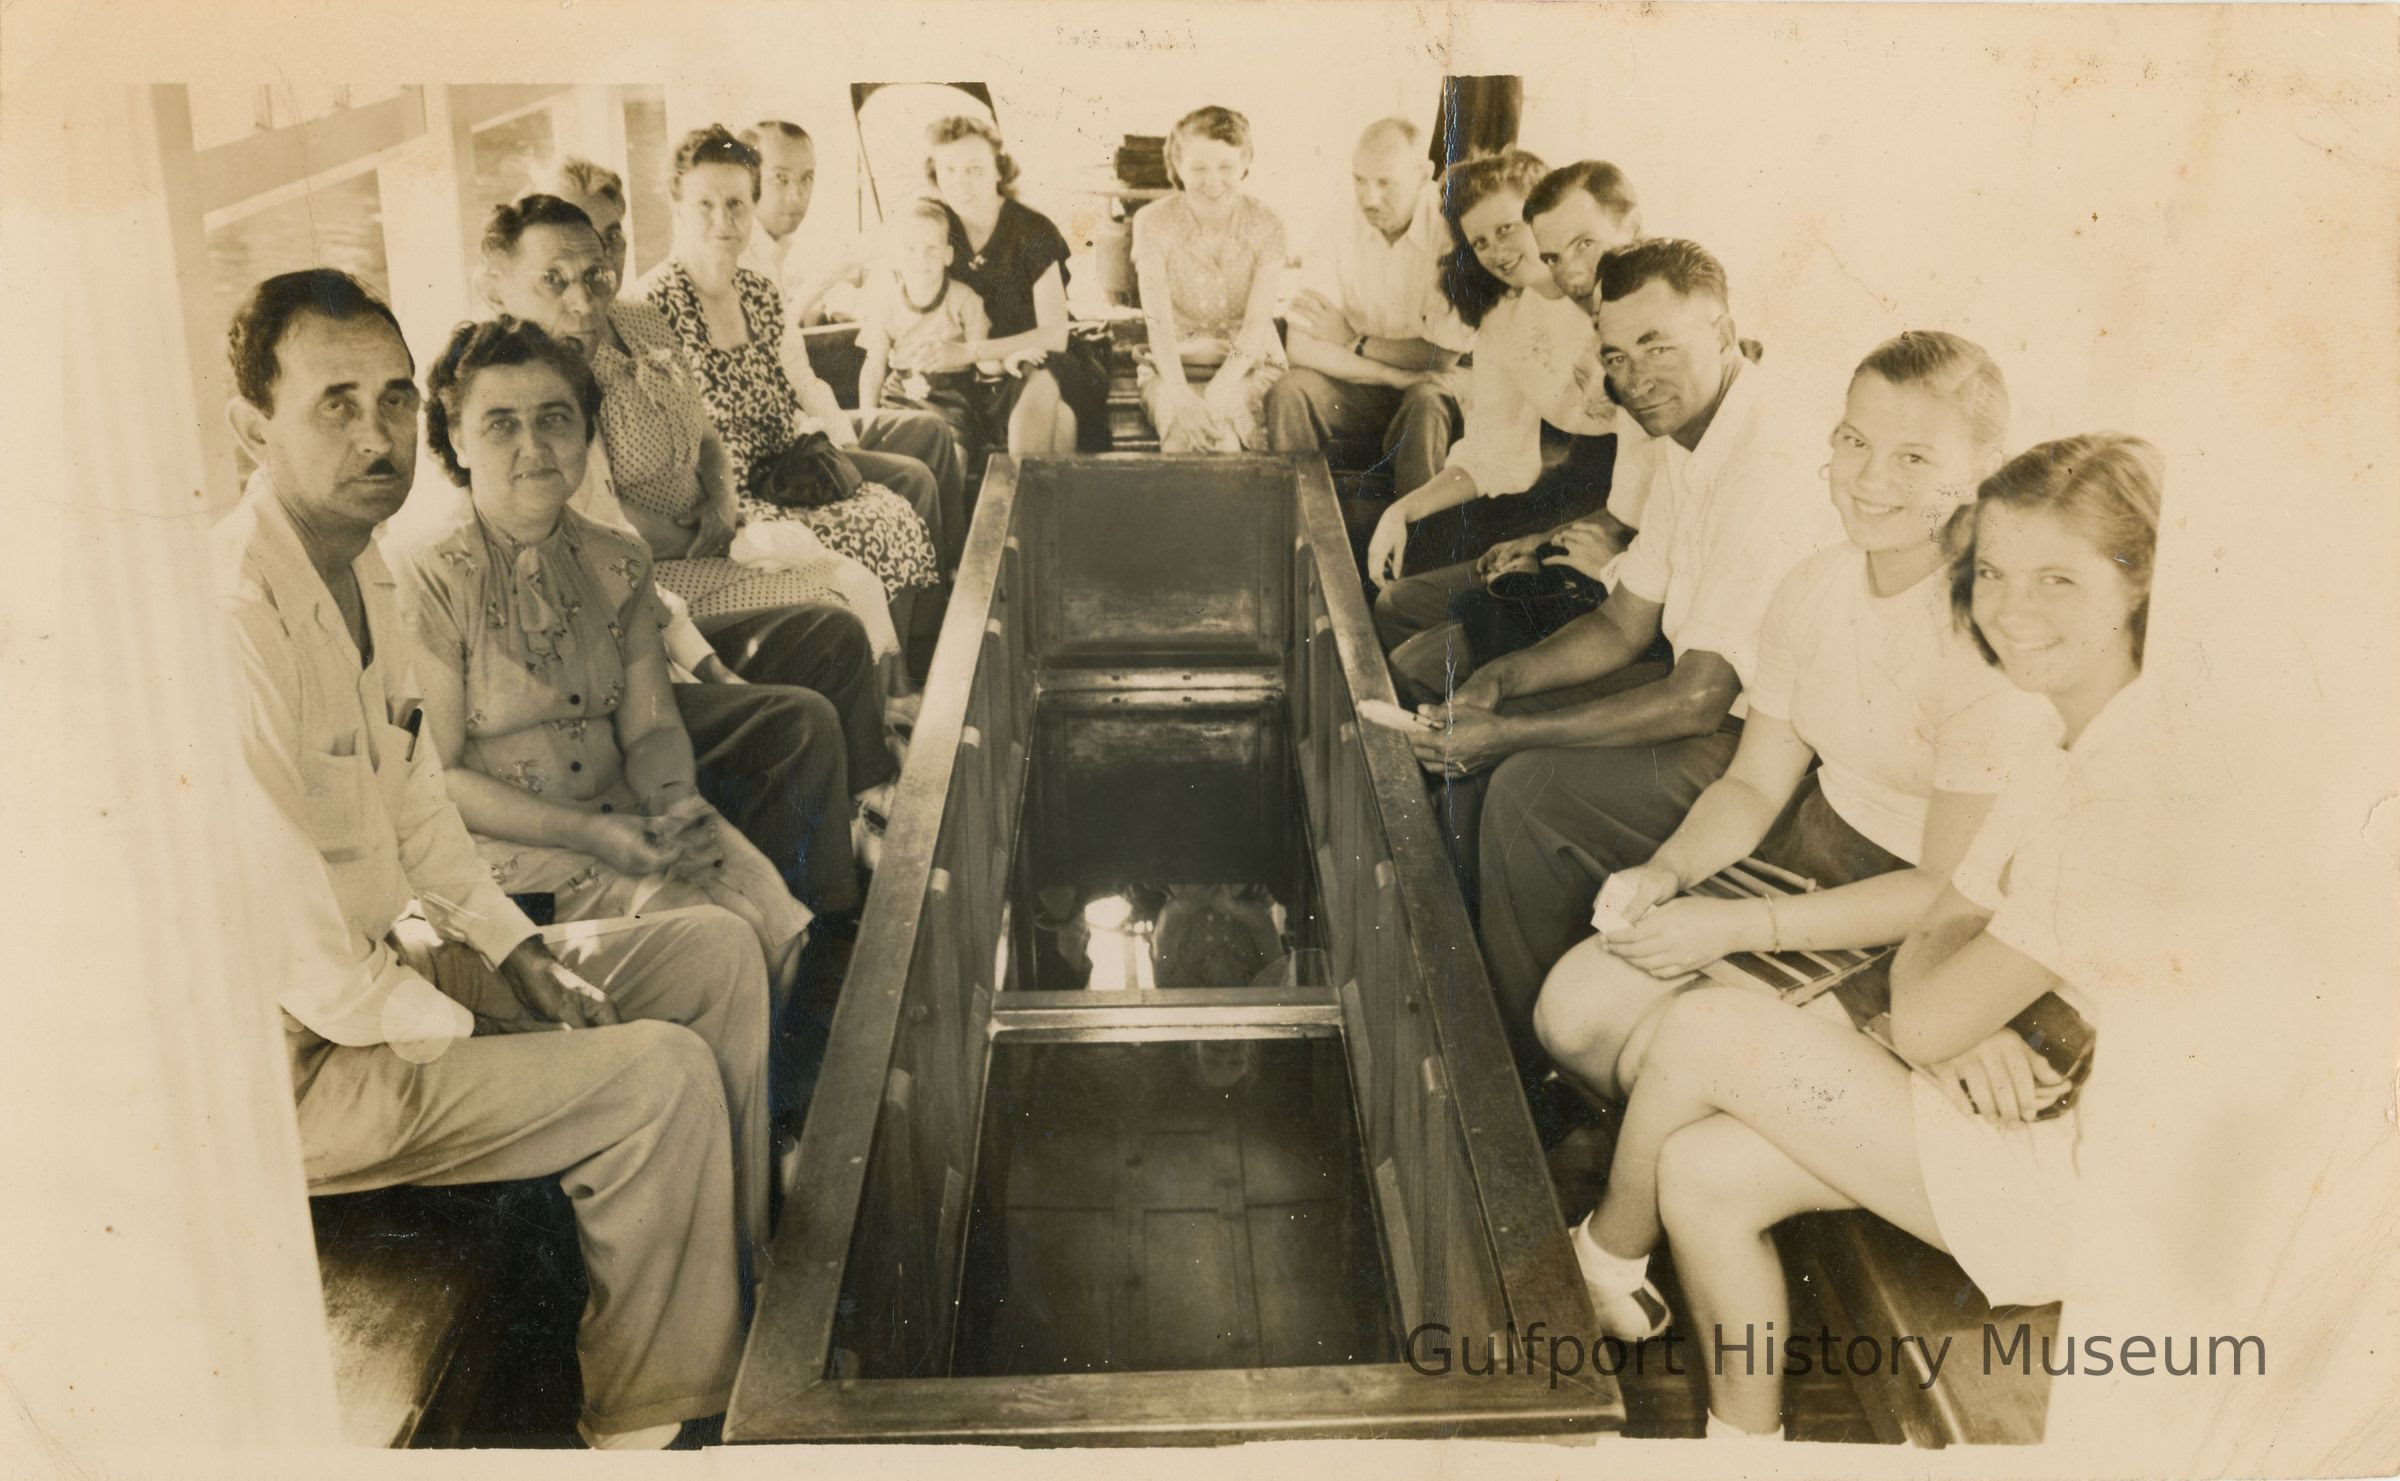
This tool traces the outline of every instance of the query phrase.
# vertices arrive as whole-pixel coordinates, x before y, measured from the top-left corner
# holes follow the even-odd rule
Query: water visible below
[[[977,1183],[969,1224],[959,1333],[952,1370],[957,1376],[1266,1367],[1395,1361],[1398,1343],[1371,1199],[1364,1181],[1340,1039],[1322,1037],[1181,1042],[1040,1043],[1004,1040],[994,1044]]]
[[[1280,696],[1256,701],[1160,704],[1086,695],[1044,700],[1034,722],[1024,819],[1011,872],[1011,988],[1049,991],[1319,985],[1322,935],[1301,790]]]

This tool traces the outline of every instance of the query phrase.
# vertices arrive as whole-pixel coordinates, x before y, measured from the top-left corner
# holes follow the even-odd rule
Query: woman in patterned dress
[[[1273,320],[1276,294],[1286,255],[1284,227],[1273,211],[1238,189],[1252,162],[1250,126],[1242,114],[1211,105],[1179,120],[1166,143],[1168,169],[1181,190],[1146,207],[1133,218],[1132,253],[1150,330],[1139,378],[1145,407],[1159,433],[1163,453],[1235,452],[1264,446],[1263,400],[1286,365]]]
[[[906,501],[879,484],[864,484],[853,497],[815,509],[786,509],[759,496],[772,461],[815,426],[780,364],[783,309],[776,285],[737,263],[751,231],[760,178],[758,154],[718,125],[689,135],[677,150],[670,179],[676,225],[674,253],[643,281],[644,297],[664,318],[698,378],[707,409],[727,452],[731,482],[745,515],[757,521],[798,520],[812,528],[827,546],[858,561],[883,581],[897,633],[909,633],[916,593],[940,580],[935,550],[925,522]]]
[[[456,516],[394,562],[400,607],[419,644],[426,716],[452,798],[504,890],[553,894],[558,920],[594,919],[711,902],[742,916],[758,933],[780,1006],[793,981],[810,917],[771,862],[698,797],[691,747],[671,692],[650,553],[637,537],[596,523],[567,506],[584,473],[602,392],[582,355],[533,325],[509,319],[461,326],[427,375],[427,440],[453,478],[470,492]]]

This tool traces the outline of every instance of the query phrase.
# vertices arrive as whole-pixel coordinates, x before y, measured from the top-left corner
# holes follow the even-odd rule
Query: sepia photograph
[[[2391,1475],[2400,1446],[2400,6],[1359,0],[19,1],[0,12],[0,202],[16,565],[0,607],[11,927],[0,1197],[0,1474],[25,1477],[925,1473],[2183,1477]]]

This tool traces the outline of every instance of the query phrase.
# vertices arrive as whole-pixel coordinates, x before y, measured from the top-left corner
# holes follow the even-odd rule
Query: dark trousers
[[[1565,433],[1542,424],[1544,467],[1532,485],[1518,493],[1475,499],[1411,524],[1403,567],[1410,571],[1433,571],[1460,562],[1472,562],[1494,544],[1543,531],[1604,508],[1612,487],[1615,435],[1583,436]]]
[[[1589,916],[1600,885],[1615,870],[1645,862],[1684,819],[1701,792],[1725,772],[1738,742],[1739,722],[1730,720],[1710,735],[1653,745],[1531,750],[1510,757],[1491,772],[1480,799],[1479,827],[1468,837],[1480,885],[1480,933],[1490,980],[1521,1069],[1534,1075],[1546,1061],[1532,1028],[1534,1006],[1550,967],[1590,931]]]
[[[1578,596],[1562,591],[1530,601],[1512,601],[1493,595],[1477,577],[1473,563],[1462,563],[1388,586],[1376,599],[1375,616],[1396,690],[1403,704],[1438,703],[1478,666],[1540,642],[1576,618],[1598,609],[1606,595],[1594,582],[1588,595]]]
[[[860,895],[849,830],[852,806],[840,719],[830,701],[811,690],[781,685],[735,684],[676,684],[673,691],[696,757],[698,787],[704,799],[775,863],[794,896],[816,913],[842,913],[857,909]]]
[[[948,423],[935,412],[906,406],[854,413],[859,440],[849,457],[864,478],[884,484],[909,502],[925,520],[945,577],[954,571],[967,533],[964,457]]]
[[[1404,493],[1426,483],[1445,463],[1449,448],[1460,432],[1460,407],[1454,396],[1434,383],[1418,383],[1405,389],[1340,381],[1313,370],[1295,366],[1268,391],[1265,407],[1270,449],[1277,452],[1327,451],[1342,464],[1361,467],[1390,465],[1396,491]]]
[[[1405,568],[1414,573],[1379,590],[1374,608],[1377,627],[1404,703],[1437,702],[1477,665],[1533,644],[1600,603],[1559,598],[1523,603],[1494,598],[1476,576],[1474,561],[1499,542],[1541,532],[1605,508],[1612,483],[1615,435],[1591,437],[1567,434],[1543,425],[1545,467],[1535,484],[1520,494],[1477,500],[1411,525]]]
[[[839,719],[850,788],[859,792],[895,778],[899,767],[885,744],[882,692],[871,648],[856,618],[831,604],[809,604],[701,622],[700,629],[730,668],[755,684],[786,685],[812,690],[830,701]]]
[[[969,514],[965,494],[965,459],[948,423],[935,412],[910,407],[855,413],[859,441],[847,454],[864,479],[882,483],[907,500],[925,522],[937,556],[941,583],[918,597],[911,607],[911,632],[899,634],[904,647],[922,646],[929,652],[945,616],[950,582],[954,578],[968,532]]]

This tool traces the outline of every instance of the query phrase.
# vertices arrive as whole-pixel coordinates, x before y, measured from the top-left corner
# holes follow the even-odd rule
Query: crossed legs
[[[1683,992],[1666,1005],[1636,1056],[1619,1055],[1616,1071],[1629,1086],[1629,1099],[1605,1193],[1587,1229],[1602,1250],[1621,1259],[1645,1256],[1663,1235],[1673,1244],[1693,1331],[1788,1321],[1783,1271],[1769,1231],[1784,1219],[1807,1211],[1865,1207],[1929,1244],[1945,1247],[1927,1195],[1917,1149],[1908,1070],[1846,1024],[1796,1010],[1765,994],[1709,985]],[[1711,1376],[1710,1412],[1743,1430],[1766,1434],[1780,1425],[1780,1383],[1772,1374],[1728,1371]]]

